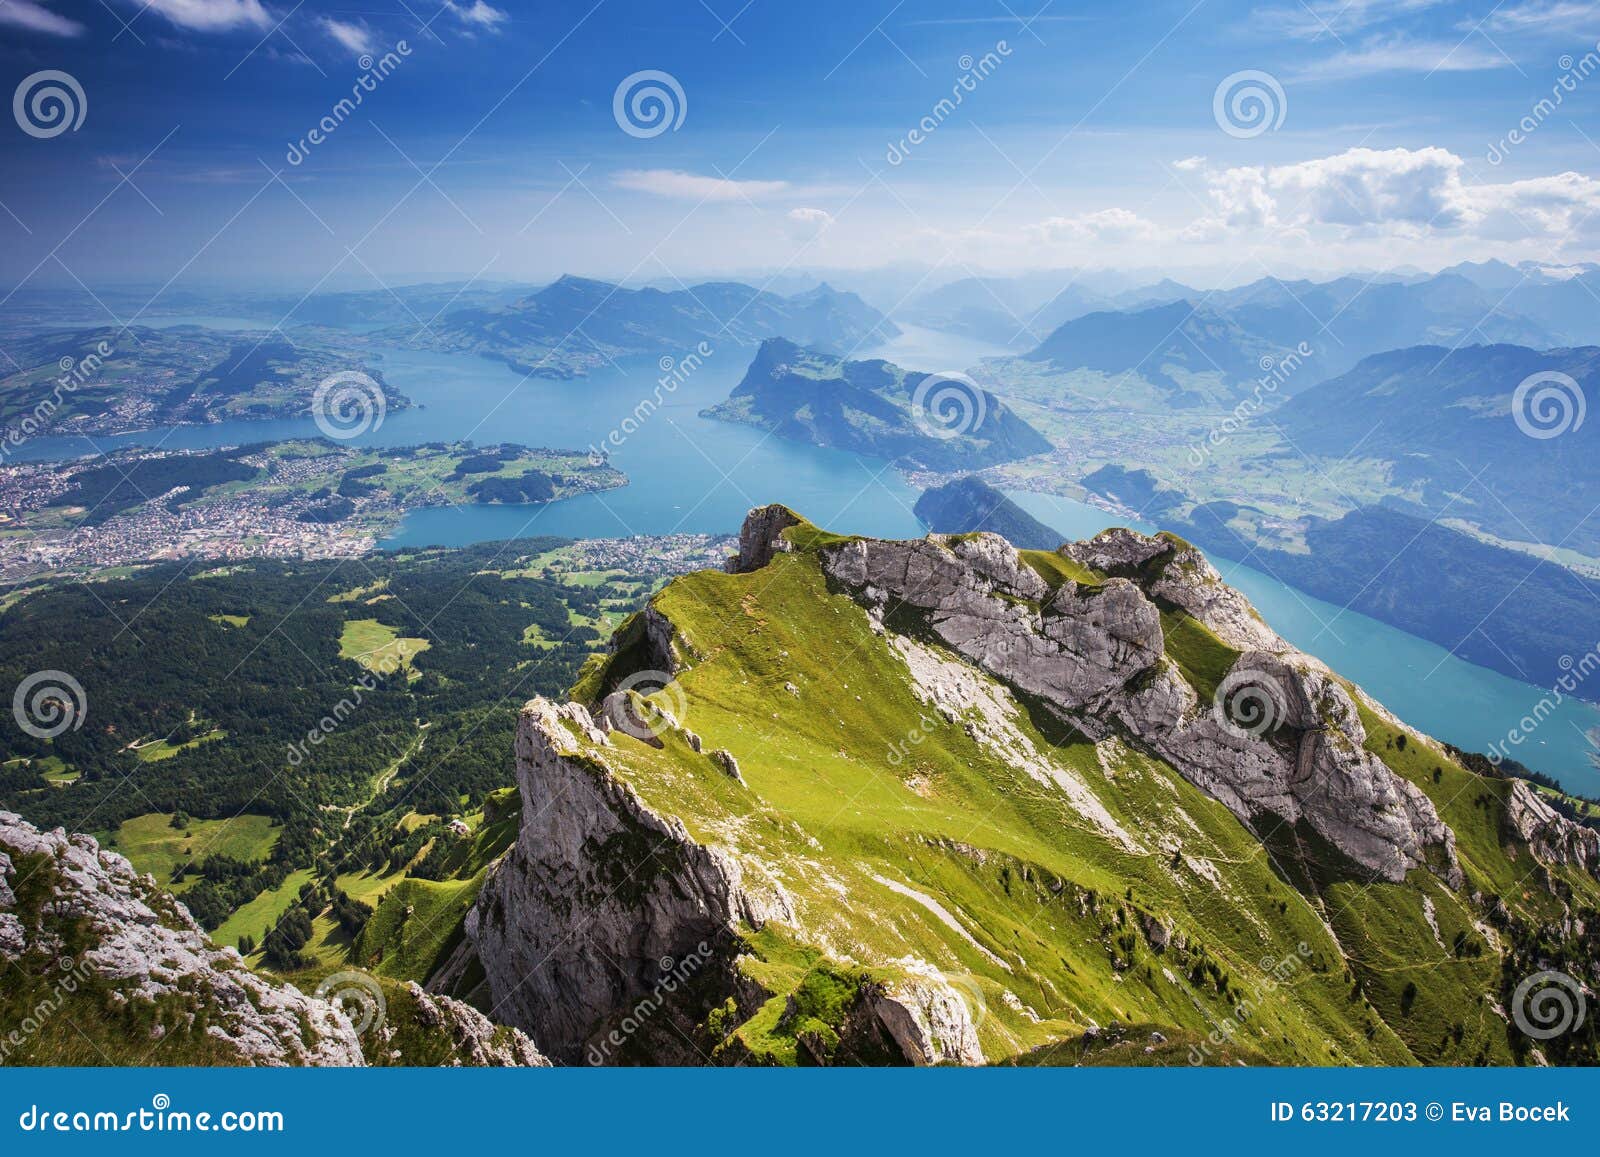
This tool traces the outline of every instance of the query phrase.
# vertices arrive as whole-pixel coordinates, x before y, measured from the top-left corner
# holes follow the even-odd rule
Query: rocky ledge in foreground
[[[38,830],[13,813],[0,811],[0,1025],[4,1064],[328,1066],[410,1063],[486,1065],[548,1064],[523,1034],[494,1025],[472,1007],[410,987],[387,991],[376,979],[360,973],[335,974],[326,1000],[252,972],[234,949],[215,947],[183,905],[120,855],[102,850],[91,836]]]

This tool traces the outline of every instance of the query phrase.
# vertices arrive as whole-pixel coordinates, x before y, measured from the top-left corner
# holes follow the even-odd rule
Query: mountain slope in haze
[[[1064,323],[1021,359],[994,364],[996,379],[1072,375],[1066,390],[1096,405],[1113,398],[1121,408],[1170,410],[1173,406],[1227,408],[1252,395],[1267,375],[1277,377],[1270,396],[1284,399],[1351,368],[1363,358],[1384,351],[1428,343],[1509,342],[1544,348],[1563,343],[1559,331],[1506,308],[1499,295],[1457,275],[1440,275],[1411,283],[1345,277],[1327,283],[1287,282],[1271,277],[1237,288],[1163,301],[1156,286],[1152,304],[1095,312]]]
[[[1262,359],[1275,357],[1281,352],[1275,345],[1243,329],[1223,314],[1182,301],[1133,311],[1092,313],[1062,325],[1022,359],[1063,372],[1090,370],[1107,377],[1106,396],[1113,396],[1133,378],[1135,385],[1150,383],[1166,406],[1178,408],[1223,404],[1262,373]]]
[[[1289,400],[1273,419],[1304,453],[1340,458],[1350,455],[1389,462],[1394,489],[1406,495],[1408,508],[1438,517],[1467,520],[1503,540],[1557,545],[1592,556],[1600,553],[1600,524],[1591,519],[1594,495],[1600,480],[1600,421],[1582,419],[1600,400],[1600,346],[1543,352],[1514,345],[1455,348],[1424,347],[1397,350],[1367,359],[1350,372]],[[1531,387],[1513,411],[1518,387],[1541,373],[1566,377]]]
[[[1306,533],[1306,553],[1258,549],[1251,557],[1276,577],[1314,595],[1394,625],[1447,648],[1459,657],[1537,686],[1556,686],[1600,636],[1600,585],[1558,564],[1529,558],[1527,554],[1487,544],[1449,527],[1391,510],[1364,507],[1336,520],[1313,519]],[[1570,693],[1591,700],[1600,699],[1600,686],[1579,685]]]
[[[776,337],[762,344],[743,379],[725,402],[704,412],[706,416],[753,425],[797,441],[845,449],[933,470],[960,470],[1022,458],[1050,449],[1047,440],[993,395],[960,378],[945,378],[909,371],[883,360],[849,361]]]
[[[892,542],[828,535],[779,506],[752,511],[729,571],[676,579],[618,633],[611,656],[593,661],[566,704],[536,699],[523,710],[516,744],[522,832],[484,885],[457,954],[434,984],[491,1005],[559,1061],[601,1063],[978,1063],[1092,1054],[1104,1038],[1127,1044],[1136,1063],[1458,1064],[1596,1060],[1592,1022],[1542,1043],[1526,1036],[1526,977],[1561,968],[1575,987],[1594,978],[1600,835],[1563,820],[1525,783],[1477,773],[1282,640],[1182,541],[1115,531],[1054,551],[1020,551],[987,534]]]
[[[936,533],[964,533],[982,531],[997,534],[1020,548],[1050,550],[1059,545],[1060,535],[1034,517],[1004,494],[975,476],[967,476],[924,491],[915,504],[914,512],[924,525]]]
[[[709,283],[674,291],[630,289],[602,281],[565,276],[541,290],[504,307],[451,312],[433,327],[425,341],[440,348],[473,350],[504,360],[520,371],[546,377],[567,377],[586,372],[611,359],[649,354],[686,358],[704,343],[714,351],[727,346],[747,346],[776,335],[839,352],[884,341],[900,332],[893,323],[852,293],[838,291],[825,284],[809,292],[786,298],[734,282]]]
[[[1558,336],[1558,345],[1600,345],[1600,266],[1590,263],[1557,268],[1536,262],[1522,262],[1515,266],[1494,259],[1480,263],[1464,263],[1441,272],[1462,277],[1497,295],[1506,310],[1537,319]]]

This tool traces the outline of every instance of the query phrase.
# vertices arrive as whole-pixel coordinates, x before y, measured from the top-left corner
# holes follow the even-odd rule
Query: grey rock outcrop
[[[1311,832],[1347,863],[1318,864],[1324,872],[1399,881],[1413,868],[1431,866],[1452,884],[1460,881],[1453,836],[1425,795],[1364,749],[1365,733],[1353,700],[1323,666],[1280,639],[1195,550],[1175,539],[1116,530],[1062,548],[1062,555],[1109,576],[1098,586],[1065,581],[1053,591],[1004,540],[989,534],[901,542],[858,540],[822,549],[824,571],[881,621],[901,624],[908,609],[946,645],[985,671],[1036,697],[1096,739],[1119,725],[1268,840]],[[1204,703],[1166,654],[1160,606],[1182,608],[1240,654],[1221,688],[1262,713],[1258,726],[1239,725],[1225,696]]]
[[[407,983],[407,993],[415,1003],[415,1017],[422,1028],[446,1033],[453,1044],[457,1065],[484,1067],[550,1067],[550,1061],[540,1053],[531,1040],[518,1029],[496,1025],[475,1008],[446,996],[429,993],[414,983]]]
[[[1559,864],[1574,865],[1591,872],[1600,871],[1600,832],[1569,820],[1544,800],[1529,782],[1514,780],[1505,804],[1506,821],[1517,837],[1526,842],[1535,858],[1547,865]]]
[[[17,862],[26,859],[48,872],[53,898],[35,926],[27,926],[18,912],[6,910],[0,932],[0,963],[25,962],[34,956],[58,956],[57,928],[67,921],[81,921],[92,944],[75,966],[112,987],[115,1000],[146,1003],[159,1011],[156,1039],[203,1011],[207,1033],[235,1054],[240,1065],[364,1066],[365,1062],[356,1031],[344,1011],[285,984],[275,984],[252,973],[233,950],[214,947],[183,906],[158,889],[151,877],[138,875],[123,856],[101,850],[94,838],[57,831],[41,832],[12,813],[0,811],[0,909],[16,906]]]
[[[776,553],[792,551],[792,547],[782,535],[785,530],[800,523],[800,519],[793,512],[780,505],[770,505],[750,510],[741,526],[738,554],[728,560],[726,568],[729,573],[747,573],[764,567]]]
[[[775,881],[750,879],[744,863],[720,849],[695,843],[679,819],[655,814],[604,762],[607,738],[582,706],[535,699],[522,710],[516,739],[517,777],[522,799],[522,823],[516,844],[494,867],[465,923],[466,934],[484,968],[493,1019],[525,1029],[545,1052],[563,1063],[580,1061],[591,1038],[602,1026],[661,994],[664,961],[693,961],[697,976],[729,967],[731,932],[741,923],[758,929],[771,920],[793,921],[793,902]],[[585,751],[574,732],[592,745]]]
[[[905,542],[858,540],[824,551],[824,567],[830,578],[856,592],[879,617],[907,608],[924,612],[927,626],[949,647],[1022,689],[1068,709],[1085,706],[1152,666],[1163,653],[1159,610],[1127,580],[1112,580],[1100,589],[1068,583],[1053,592],[1001,537],[983,533],[946,544],[934,538]]]

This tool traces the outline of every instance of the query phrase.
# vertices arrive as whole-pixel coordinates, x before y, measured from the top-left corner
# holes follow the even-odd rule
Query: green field
[[[340,658],[355,660],[370,669],[382,672],[403,668],[409,672],[413,671],[412,660],[433,645],[426,639],[400,636],[396,629],[375,619],[346,620],[340,639]]]
[[[258,942],[296,900],[302,886],[312,880],[313,874],[308,868],[290,874],[279,888],[264,892],[234,912],[228,920],[211,933],[211,938],[216,944],[236,946],[243,935],[254,936]]]
[[[213,855],[222,855],[242,861],[262,860],[269,855],[278,837],[278,830],[266,816],[243,815],[227,820],[190,819],[184,831],[171,827],[172,813],[150,813],[129,819],[121,824],[108,844],[131,861],[139,872],[152,874],[164,887],[181,894],[195,879],[187,879],[174,886],[170,881],[174,868],[191,860],[197,861]]]

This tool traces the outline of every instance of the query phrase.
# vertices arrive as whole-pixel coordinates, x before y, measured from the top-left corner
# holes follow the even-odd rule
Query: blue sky
[[[930,265],[946,273],[1087,265],[1154,269],[1240,282],[1270,272],[1442,264],[1491,256],[1561,263],[1600,257],[1600,0],[1162,2],[1113,5],[1022,0],[549,2],[401,0],[0,0],[0,77],[9,93],[47,69],[70,75],[87,105],[80,128],[31,136],[16,117],[0,122],[0,270],[7,287],[130,281],[347,288],[435,276],[540,280],[565,270],[642,281],[761,271]],[[613,115],[618,84],[643,70],[668,74],[681,94],[681,123],[654,135]],[[1268,124],[1250,120],[1251,101],[1230,113],[1227,96],[1243,86],[1265,96]],[[388,52],[392,62],[354,109],[334,110]],[[328,116],[335,129],[289,157]]]

